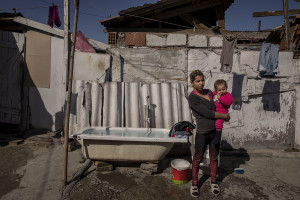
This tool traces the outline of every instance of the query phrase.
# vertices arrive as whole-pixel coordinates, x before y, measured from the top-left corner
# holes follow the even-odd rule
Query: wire
[[[5,9],[1,9],[0,11],[6,11],[4,10],[10,11],[14,9],[17,11],[20,10],[30,9],[45,8],[50,8],[47,6],[38,6],[40,7],[35,7],[21,8]],[[91,14],[83,12],[78,12],[81,14],[92,16],[101,17],[107,17],[105,16],[98,15],[94,14]],[[48,2],[42,0],[42,2],[49,4],[53,5],[51,4],[53,3]],[[62,8],[64,8],[64,6],[59,5],[55,5]],[[71,10],[72,13],[75,11]]]
[[[178,26],[186,28],[192,28],[194,27],[190,27],[178,24],[167,22],[163,21],[150,18],[139,16],[129,14],[125,13],[119,12],[120,15],[125,15],[134,17],[139,18],[146,19],[151,21],[155,21],[167,24]],[[85,6],[84,7],[93,9],[107,11],[111,12],[115,12],[118,13],[115,11],[113,11],[105,9],[95,7]]]
[[[168,24],[181,27],[188,28],[194,28],[192,27],[186,26],[169,22],[154,19],[140,16],[133,15],[125,13],[119,12],[120,15],[125,15],[138,18],[144,19],[152,21],[160,22],[166,24]],[[31,9],[42,8],[49,8],[45,6],[39,6],[41,7],[37,7],[21,8],[14,8],[17,10]],[[83,6],[83,7],[92,9],[103,10],[111,12],[111,10],[103,9],[95,7],[87,6]],[[91,16],[102,17],[107,17],[105,16],[104,16],[92,14],[87,13],[79,11],[81,12],[78,13]],[[52,3],[47,1],[41,0],[44,3],[48,3],[46,4],[52,5]],[[64,8],[64,6],[62,5],[56,5],[59,7]],[[5,10],[13,10],[11,9],[3,9],[0,11]],[[70,11],[73,12],[75,11]]]
[[[6,10],[10,11],[14,9],[19,10],[32,9],[43,8],[47,8],[49,7],[41,6],[39,7],[34,7],[20,8],[15,8],[5,9],[1,9],[0,11],[2,11]]]
[[[104,16],[97,15],[93,14],[90,14],[82,12],[78,12],[81,14],[92,16],[101,17],[106,17]],[[70,11],[73,12],[75,11]]]
[[[91,14],[79,11],[80,15],[81,14],[92,16],[101,17],[107,17],[105,16],[97,15],[95,14]],[[46,3],[50,5],[52,5],[52,3],[47,1],[42,0],[42,2]],[[64,8],[64,5],[54,4],[59,7]],[[75,11],[71,10],[72,13]],[[81,5],[80,7],[82,7]]]
[[[178,26],[186,28],[192,28],[194,27],[190,27],[178,24],[167,22],[159,20],[148,18],[139,16],[131,15],[132,14],[119,13],[121,14],[130,16],[138,18],[146,19],[151,21],[155,21],[167,24]]]
[[[178,24],[167,22],[163,21],[150,18],[139,16],[128,14],[120,12],[119,13],[120,15],[125,15],[138,18],[147,19],[147,20],[159,22],[172,25],[186,28],[192,28],[194,27],[190,27]],[[79,6],[82,7],[92,9],[100,10],[105,11],[113,12],[117,13],[119,12],[115,11],[114,11],[106,9],[96,7],[88,6]],[[52,3],[42,0],[42,2],[50,4],[52,4]],[[99,15],[95,15],[93,16],[97,16]],[[102,16],[100,17],[104,17],[106,16]],[[60,7],[62,7],[61,5]]]
[[[83,7],[93,9],[102,11],[100,10],[105,11],[107,11],[111,13],[118,13],[118,11],[115,11],[106,9],[100,8],[89,6],[80,6]]]
[[[52,5],[52,2],[47,1],[43,0],[41,0],[42,2],[47,4]],[[63,5],[55,4],[56,5],[62,7],[63,7]]]

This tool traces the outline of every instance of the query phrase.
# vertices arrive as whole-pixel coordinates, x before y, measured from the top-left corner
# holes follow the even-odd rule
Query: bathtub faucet
[[[150,118],[148,117],[146,121],[147,123],[147,128],[150,128]]]
[[[145,132],[145,136],[147,134],[148,136],[150,132],[149,131],[151,125],[150,116],[150,97],[151,96],[147,95],[146,100],[147,101],[147,105],[145,105],[145,122],[147,129],[146,134]]]
[[[150,128],[150,121],[151,123],[150,118],[150,97],[148,94],[146,98],[147,105],[145,105],[145,119],[147,128]]]

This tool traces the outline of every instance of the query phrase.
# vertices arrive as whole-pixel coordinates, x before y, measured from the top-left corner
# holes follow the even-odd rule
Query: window
[[[117,34],[114,32],[109,32],[108,35],[108,44],[111,45],[115,45],[117,44],[116,40],[117,42],[117,36],[116,38]]]

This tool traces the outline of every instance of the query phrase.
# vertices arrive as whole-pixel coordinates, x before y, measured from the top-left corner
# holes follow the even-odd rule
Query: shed
[[[65,99],[66,83],[66,70],[63,57],[64,40],[63,39],[64,34],[63,30],[57,29],[23,17],[20,13],[15,14],[9,13],[0,13],[0,63],[1,78],[0,91],[1,98],[0,105],[0,122],[3,128],[8,125],[17,129],[25,130],[30,127],[37,128],[45,128],[51,130],[60,130],[63,126],[63,111]]]

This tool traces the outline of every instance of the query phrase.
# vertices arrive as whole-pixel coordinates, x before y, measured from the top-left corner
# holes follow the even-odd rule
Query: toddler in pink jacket
[[[213,99],[215,104],[216,110],[216,112],[221,113],[228,113],[228,109],[229,109],[233,101],[232,95],[228,92],[227,91],[228,86],[227,85],[226,81],[222,79],[218,79],[214,84],[215,91],[213,93]],[[216,130],[221,132],[223,127],[224,120],[222,119],[217,119],[216,122]]]

